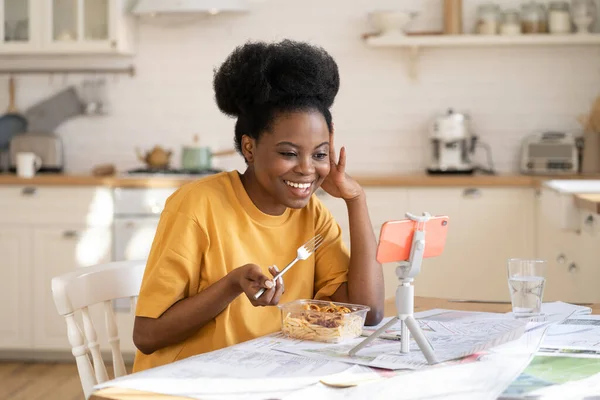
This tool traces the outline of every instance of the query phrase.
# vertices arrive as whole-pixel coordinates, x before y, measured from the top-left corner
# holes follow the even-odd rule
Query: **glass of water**
[[[546,261],[534,259],[508,259],[508,283],[511,299],[513,314],[517,317],[526,317],[537,316],[541,314],[541,308],[545,283]]]

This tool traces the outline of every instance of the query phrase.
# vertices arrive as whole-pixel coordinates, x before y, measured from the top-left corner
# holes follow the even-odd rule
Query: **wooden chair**
[[[58,313],[66,318],[68,340],[72,348],[85,397],[89,397],[95,384],[104,382],[109,379],[101,354],[96,330],[89,311],[89,307],[96,304],[103,303],[108,336],[108,341],[110,345],[115,378],[127,374],[121,352],[116,320],[113,310],[112,299],[130,298],[133,311],[140,288],[145,267],[146,261],[141,261],[121,261],[80,268],[75,271],[56,277],[52,278],[52,292]],[[74,317],[80,311],[84,334]],[[87,354],[91,354],[92,364]]]

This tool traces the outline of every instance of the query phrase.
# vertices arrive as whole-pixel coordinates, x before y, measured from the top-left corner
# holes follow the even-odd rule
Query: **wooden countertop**
[[[394,175],[352,175],[363,187],[448,187],[457,186],[462,187],[466,186],[481,187],[538,187],[542,181],[553,179],[600,179],[600,175],[548,176],[502,175],[442,176],[431,176],[424,174],[398,174]],[[119,187],[177,187],[193,181],[198,178],[156,177],[135,177],[121,176],[97,177],[89,175],[40,174],[30,179],[20,178],[13,174],[0,174],[0,185],[41,185],[64,186],[96,186]]]
[[[598,214],[600,214],[600,193],[596,194],[575,194],[575,202],[578,208]]]
[[[483,303],[453,302],[445,299],[421,297],[415,296],[414,311],[418,312],[437,308],[454,310],[475,311],[504,313],[511,311],[511,305],[502,303]],[[107,388],[95,392],[90,396],[90,400],[139,400],[143,399],[164,400],[184,400],[189,398],[142,392],[134,390],[118,388]],[[385,316],[391,316],[396,315],[395,298],[387,298],[385,304],[385,308],[384,312]],[[592,314],[600,314],[600,304],[592,304]]]

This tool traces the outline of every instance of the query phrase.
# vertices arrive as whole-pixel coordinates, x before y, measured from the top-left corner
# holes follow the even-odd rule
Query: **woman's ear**
[[[242,153],[247,163],[250,164],[253,162],[255,147],[256,141],[252,138],[247,135],[243,135],[241,141],[241,147]]]

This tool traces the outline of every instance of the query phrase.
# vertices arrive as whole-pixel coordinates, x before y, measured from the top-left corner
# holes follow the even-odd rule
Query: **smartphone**
[[[409,259],[411,248],[413,235],[416,228],[417,222],[409,219],[390,221],[384,223],[381,228],[379,242],[377,250],[377,261],[382,264],[392,262],[405,261]],[[430,220],[425,223],[425,245],[424,258],[440,256],[444,249],[446,240],[448,224],[449,220],[448,216],[432,216]]]

